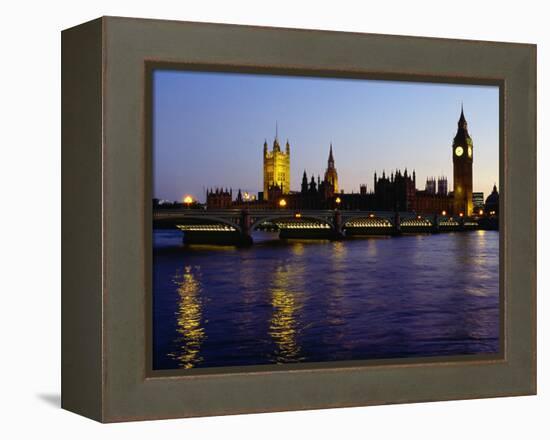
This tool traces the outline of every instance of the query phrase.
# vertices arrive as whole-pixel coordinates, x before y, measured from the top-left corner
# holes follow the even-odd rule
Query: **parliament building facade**
[[[449,193],[447,177],[427,177],[424,189],[417,189],[416,172],[398,169],[387,174],[384,170],[381,175],[374,174],[373,186],[369,192],[366,184],[360,185],[358,192],[344,192],[339,185],[335,159],[332,142],[329,147],[327,165],[322,178],[320,174],[315,175],[304,170],[299,191],[291,191],[290,154],[290,144],[288,139],[283,150],[276,133],[270,152],[266,139],[263,146],[263,190],[254,199],[243,199],[240,192],[234,201],[231,189],[211,189],[207,191],[207,209],[234,208],[275,209],[280,208],[299,210],[304,209],[328,209],[390,211],[408,211],[423,214],[442,214],[470,216],[474,213],[473,190],[473,141],[468,132],[468,125],[462,109],[458,123],[457,132],[452,143],[453,177],[453,191]]]

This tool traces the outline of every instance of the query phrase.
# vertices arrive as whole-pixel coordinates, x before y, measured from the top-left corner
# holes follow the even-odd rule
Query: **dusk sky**
[[[394,169],[416,170],[417,188],[423,190],[427,176],[447,176],[452,191],[452,164],[451,145],[456,132],[462,101],[470,135],[474,142],[473,190],[489,194],[495,182],[498,188],[499,111],[498,88],[493,86],[473,86],[366,80],[155,70],[153,76],[153,150],[154,198],[180,201],[186,193],[204,203],[206,188],[217,187],[240,189],[255,193],[263,189],[263,144],[266,139],[271,150],[277,121],[280,142],[282,147],[288,138],[291,148],[291,189],[299,191],[304,170],[322,178],[327,164],[329,146],[332,141],[340,188],[347,192],[358,192],[360,184],[367,183],[367,191],[373,191],[373,172],[389,174]]]

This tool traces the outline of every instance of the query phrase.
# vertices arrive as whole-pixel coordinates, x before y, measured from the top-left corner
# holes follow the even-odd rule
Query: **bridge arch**
[[[241,226],[235,222],[229,220],[214,216],[198,216],[186,215],[184,216],[170,219],[170,223],[173,223],[174,226],[177,226],[179,224],[185,225],[188,220],[197,220],[203,223],[208,221],[211,222],[230,226],[240,233],[242,230]]]
[[[434,219],[427,216],[419,215],[413,213],[402,217],[400,222],[400,226],[406,228],[423,228],[421,227],[428,228],[434,226]]]
[[[332,229],[334,229],[334,222],[330,221],[325,218],[313,215],[304,214],[297,218],[295,215],[287,213],[276,214],[263,216],[256,218],[255,221],[251,224],[250,229],[253,230],[261,224],[266,221],[270,221],[279,219],[300,220],[314,220],[327,225]]]
[[[374,214],[364,215],[366,214],[362,214],[354,216],[346,216],[343,220],[342,225],[342,229],[352,226],[353,223],[358,223],[365,227],[381,225],[383,224],[393,228],[395,219],[387,216],[378,216]]]

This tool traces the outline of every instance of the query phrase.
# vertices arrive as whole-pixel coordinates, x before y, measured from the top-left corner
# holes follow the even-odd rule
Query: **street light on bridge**
[[[194,200],[193,200],[192,196],[188,195],[187,195],[183,197],[183,202],[187,208],[189,208],[191,204],[192,204]]]
[[[286,200],[284,199],[280,199],[279,204],[279,205],[281,208],[285,208],[287,204]]]

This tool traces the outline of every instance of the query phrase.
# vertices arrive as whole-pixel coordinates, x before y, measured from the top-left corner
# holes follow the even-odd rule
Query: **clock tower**
[[[462,109],[458,125],[458,129],[453,141],[452,148],[453,163],[454,193],[454,214],[459,215],[470,216],[473,211],[472,189],[473,185],[473,175],[472,171],[473,163],[473,143],[468,131],[467,123]]]

